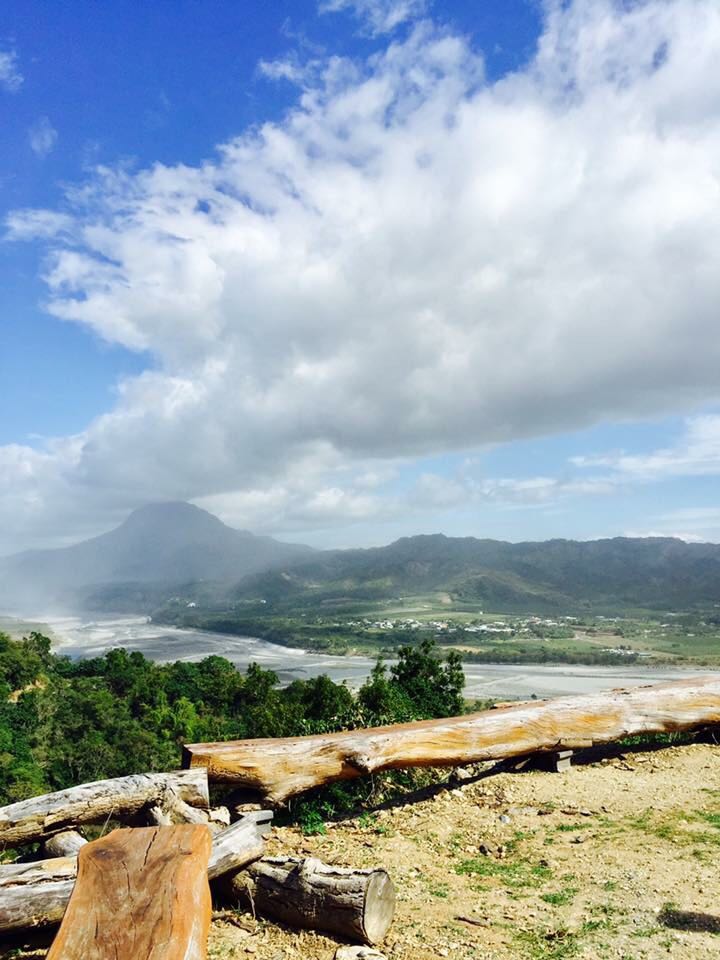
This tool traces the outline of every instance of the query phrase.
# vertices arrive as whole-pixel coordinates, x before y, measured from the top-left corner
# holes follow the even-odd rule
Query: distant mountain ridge
[[[0,603],[13,610],[24,605],[44,610],[54,603],[95,609],[146,612],[162,604],[173,592],[223,603],[262,599],[277,607],[309,606],[348,600],[381,600],[398,596],[443,591],[455,598],[481,604],[490,610],[546,611],[591,606],[610,608],[649,607],[668,609],[720,604],[720,544],[694,544],[671,538],[619,538],[591,541],[556,540],[519,543],[436,534],[405,537],[381,548],[321,551],[230,528],[208,512],[184,502],[150,504],[135,511],[115,530],[67,548],[26,552],[0,561]]]
[[[554,611],[592,604],[618,608],[650,606],[667,609],[699,604],[720,604],[720,544],[690,544],[675,538],[619,538],[591,541],[557,540],[517,543],[472,538],[453,538],[437,534],[403,538],[385,547],[357,550],[318,552],[284,573],[272,572],[247,578],[236,586],[235,597],[264,596],[278,601],[314,597],[317,603],[341,596],[369,600],[414,593],[445,591],[455,598],[483,603],[488,610]]]

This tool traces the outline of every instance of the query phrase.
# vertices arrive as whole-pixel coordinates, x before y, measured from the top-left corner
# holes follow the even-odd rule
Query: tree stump
[[[211,904],[207,870],[211,847],[211,833],[205,825],[179,825],[177,826],[115,830],[103,838],[81,848],[78,857],[78,877],[59,931],[46,960],[177,960],[205,960],[211,913]]]
[[[394,885],[384,869],[359,870],[328,865],[316,859],[267,858],[257,862],[241,873],[234,875],[229,883],[233,898],[249,902],[257,913],[278,920],[294,927],[332,932],[346,939],[372,944],[382,942],[393,919],[396,899]]]

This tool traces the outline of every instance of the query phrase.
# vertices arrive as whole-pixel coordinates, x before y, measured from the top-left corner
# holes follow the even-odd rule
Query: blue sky
[[[658,534],[720,540],[720,431],[717,255],[720,251],[720,85],[714,65],[720,52],[720,12],[712,0],[649,0],[630,6],[607,0],[424,3],[420,0],[328,0],[318,3],[24,3],[0,23],[0,203],[5,226],[0,249],[0,529],[0,552],[70,542],[110,527],[134,507],[154,499],[189,498],[237,525],[319,545],[366,545],[421,531],[518,539]]]

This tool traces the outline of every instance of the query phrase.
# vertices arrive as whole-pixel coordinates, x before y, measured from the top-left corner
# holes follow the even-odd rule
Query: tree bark
[[[230,879],[229,892],[233,898],[250,904],[258,914],[279,920],[294,927],[332,932],[348,939],[370,944],[381,943],[392,921],[395,907],[395,889],[387,873],[382,869],[358,870],[327,865],[316,859],[266,858]]]
[[[59,857],[31,863],[0,865],[0,934],[56,924],[61,920],[71,895],[77,874],[77,858]],[[263,826],[249,820],[238,822],[214,836],[207,870],[209,879],[215,880],[231,872],[236,872],[261,857],[264,851]]]
[[[145,958],[149,960],[205,960],[211,916],[211,901],[207,873],[211,844],[210,830],[203,825],[180,825],[114,831],[82,848],[78,857],[78,878],[59,931],[47,956],[47,960],[106,960],[110,957]]]
[[[578,749],[613,741],[631,734],[678,731],[720,722],[720,674],[662,684],[612,691],[596,695],[567,697],[452,718],[331,734],[291,738],[190,744],[184,747],[183,762],[186,767],[207,766],[209,780],[238,783],[260,792],[268,801],[278,804],[307,789],[384,770],[406,767],[456,765],[564,749]]]
[[[192,807],[208,808],[209,803],[207,777],[202,771],[183,770],[169,773],[153,773],[93,782],[58,792],[37,797],[0,808],[0,844],[10,847],[38,840],[84,823],[101,821],[107,818],[120,819],[137,814],[149,805],[161,805],[169,797],[177,798]]]

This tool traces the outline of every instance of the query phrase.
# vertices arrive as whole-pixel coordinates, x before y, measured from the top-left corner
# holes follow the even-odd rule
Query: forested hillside
[[[0,805],[37,794],[101,778],[178,767],[182,741],[288,736],[462,713],[464,679],[458,655],[450,654],[444,663],[436,657],[432,643],[401,650],[398,663],[388,673],[380,663],[357,694],[323,676],[278,689],[276,674],[252,665],[244,676],[227,660],[214,656],[197,663],[155,664],[138,653],[116,649],[97,659],[74,661],[52,654],[49,638],[35,632],[19,642],[0,633]]]

